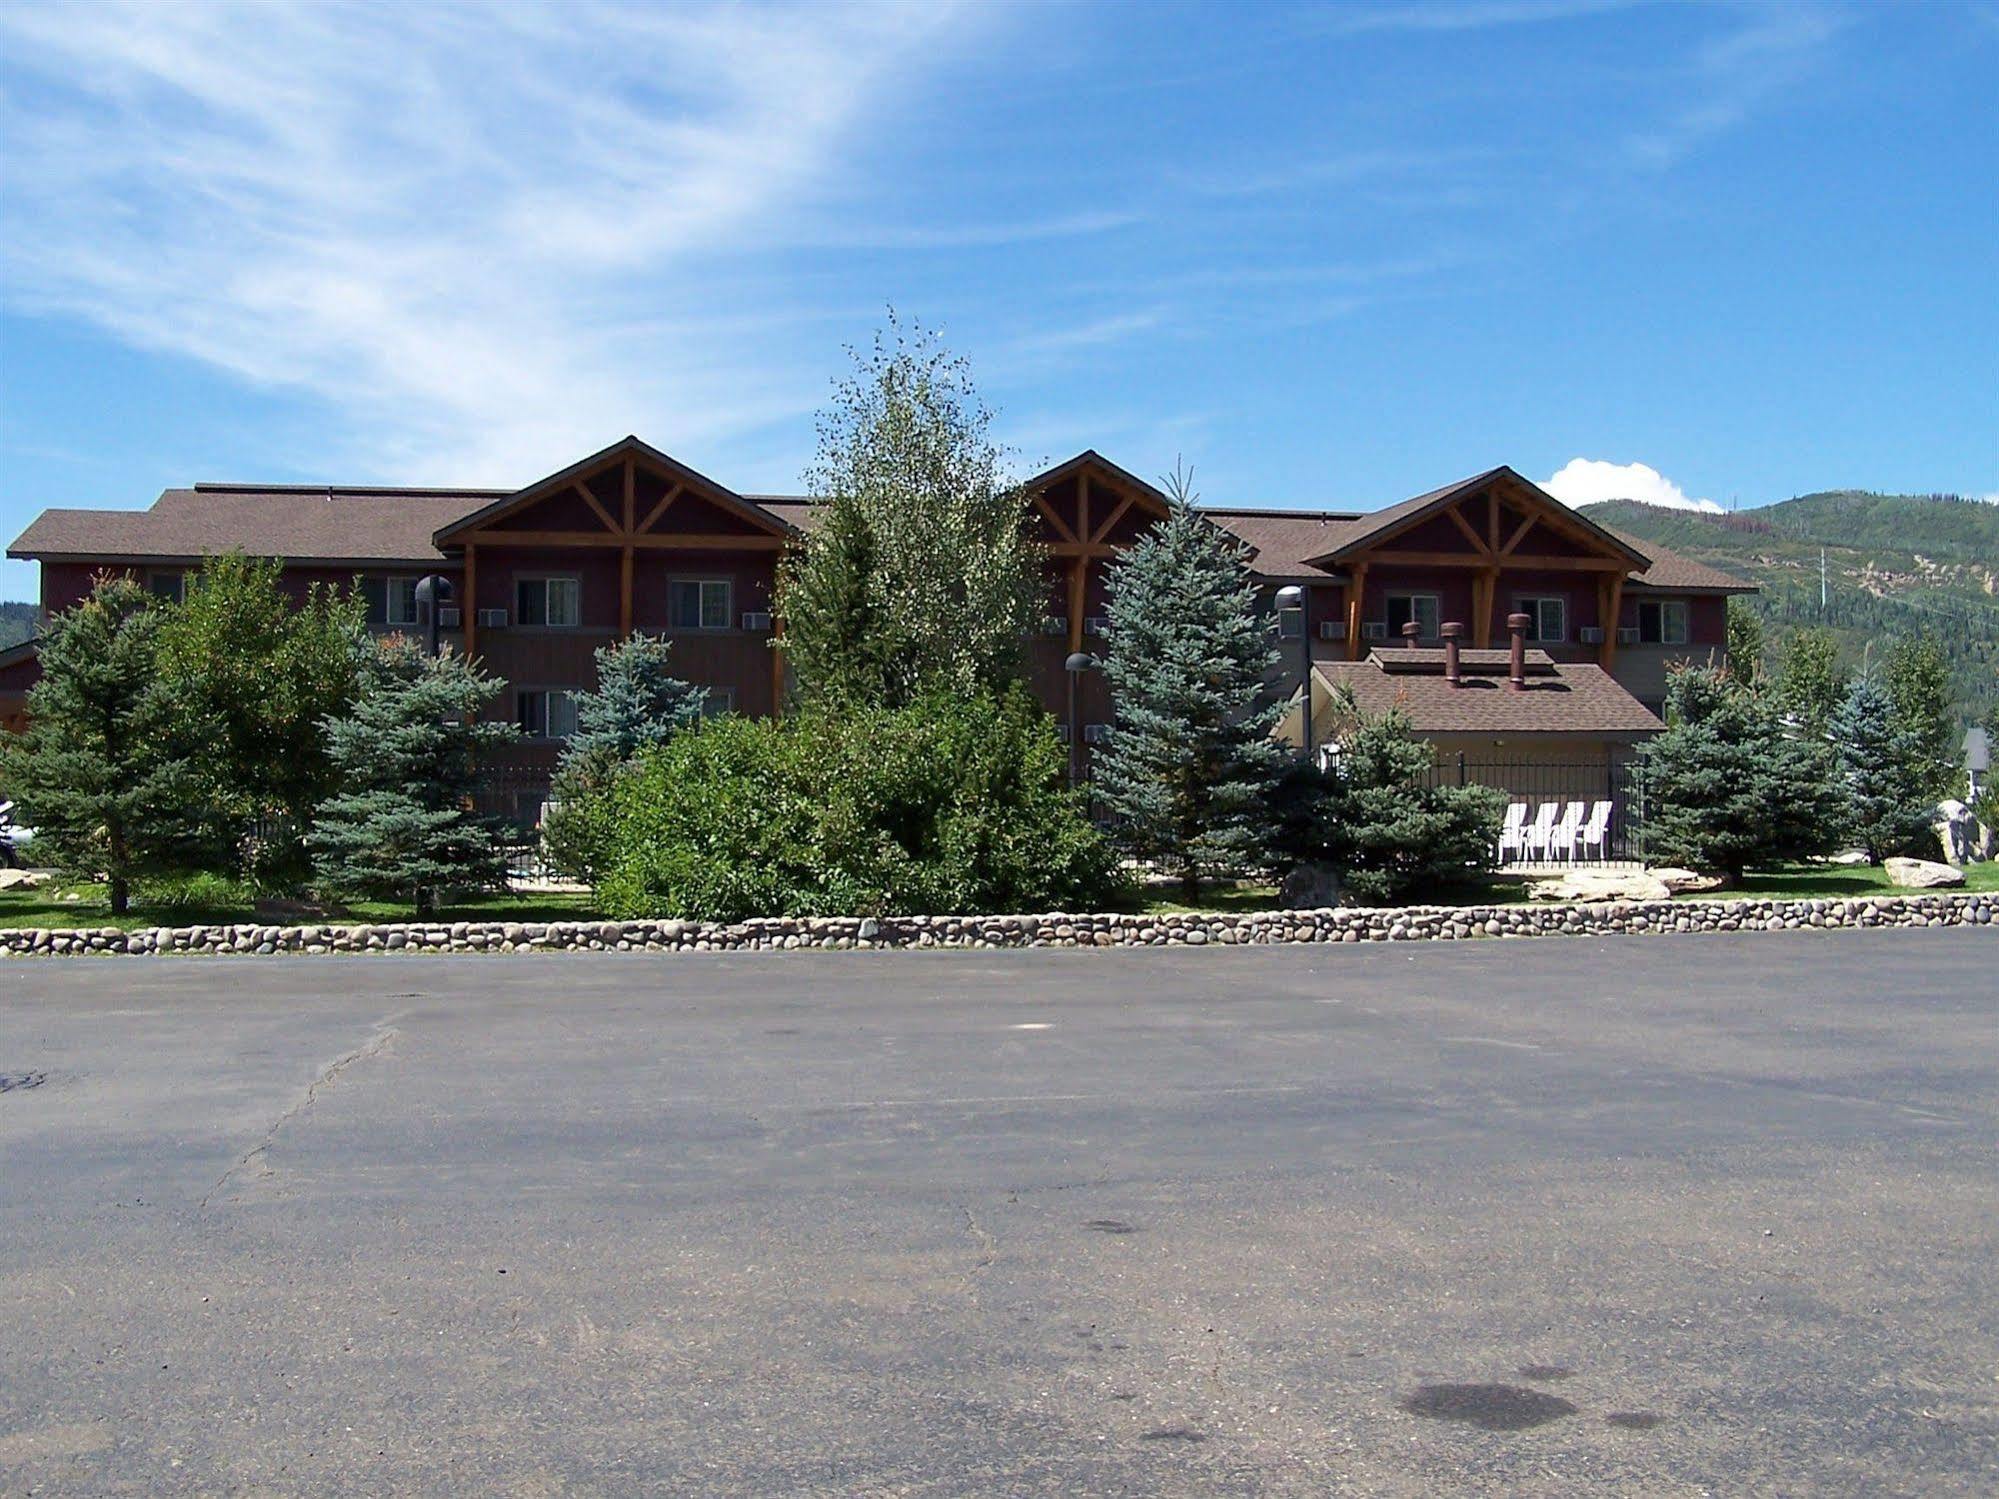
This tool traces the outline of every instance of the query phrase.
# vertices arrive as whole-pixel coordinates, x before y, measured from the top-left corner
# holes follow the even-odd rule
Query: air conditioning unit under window
[[[443,606],[438,609],[438,624],[441,629],[458,629],[461,625],[462,616],[460,608],[451,606]]]
[[[1388,627],[1386,621],[1365,621],[1362,627],[1363,638],[1371,640],[1385,640],[1388,635]]]
[[[1068,724],[1064,723],[1057,724],[1057,731],[1059,739],[1065,744],[1070,743],[1070,729]]]
[[[1331,641],[1339,641],[1346,639],[1346,626],[1343,620],[1322,620],[1319,625],[1319,634],[1321,639]]]
[[[1084,725],[1083,734],[1085,744],[1101,744],[1108,741],[1111,730],[1111,725],[1107,723],[1091,723]]]
[[[1579,641],[1584,644],[1601,644],[1604,638],[1604,632],[1601,627],[1591,626],[1584,626],[1579,628],[1578,633]]]
[[[1068,620],[1066,616],[1047,616],[1042,623],[1042,631],[1044,635],[1060,637],[1066,636],[1068,629]]]
[[[482,608],[477,611],[478,624],[482,628],[506,628],[509,617],[508,610],[504,608]]]
[[[1637,627],[1626,627],[1620,626],[1617,631],[1617,639],[1620,644],[1639,644],[1639,631]]]
[[[1108,616],[1086,616],[1085,623],[1085,630],[1089,635],[1100,638],[1107,637],[1110,631],[1110,624]]]
[[[770,613],[759,611],[743,612],[741,619],[741,627],[744,631],[755,632],[768,632],[772,627],[772,617]]]

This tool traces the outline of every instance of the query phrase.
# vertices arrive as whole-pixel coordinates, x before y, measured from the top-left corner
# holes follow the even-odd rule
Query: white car
[[[25,864],[28,848],[34,837],[32,829],[17,825],[13,817],[13,802],[0,800],[0,867],[19,867]]]

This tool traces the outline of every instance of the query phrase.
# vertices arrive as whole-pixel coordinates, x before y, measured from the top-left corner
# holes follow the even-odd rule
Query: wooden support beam
[[[782,717],[784,705],[784,688],[786,664],[782,641],[785,633],[785,621],[781,615],[774,618],[774,633],[770,650],[771,664],[772,717]]]
[[[1513,555],[1506,558],[1510,567],[1555,571],[1628,572],[1631,564],[1622,559],[1606,557],[1565,557]],[[1405,552],[1380,550],[1369,554],[1374,563],[1426,567],[1481,568],[1489,566],[1489,558],[1464,553],[1438,552]]]
[[[1510,556],[1537,522],[1538,517],[1530,512],[1511,534],[1510,538],[1501,549],[1501,556]]]
[[[461,612],[465,656],[469,660],[475,659],[477,652],[477,619],[478,605],[476,545],[468,539],[463,549],[463,594]]]
[[[623,531],[628,534],[635,530],[635,495],[636,463],[629,459],[624,466],[623,477]]]
[[[1603,633],[1599,656],[1599,664],[1606,673],[1613,672],[1618,644],[1618,629],[1621,616],[1622,593],[1625,577],[1622,573],[1605,576],[1599,583],[1599,620]]]
[[[629,543],[621,548],[620,565],[620,638],[629,638],[633,632],[634,610],[634,571],[635,547]]]
[[[1076,544],[1079,540],[1077,535],[1047,501],[1044,495],[1036,494],[1033,498],[1034,504],[1064,543]]]
[[[1107,558],[1117,555],[1119,549],[1111,545],[1099,543],[1083,543],[1057,542],[1045,546],[1049,555],[1060,558]]]
[[[1079,540],[1093,540],[1090,521],[1090,504],[1091,492],[1088,472],[1079,472],[1077,476],[1077,488],[1078,504],[1075,534]]]
[[[1459,506],[1454,505],[1445,512],[1479,555],[1489,555],[1489,549],[1463,515]]]
[[[1127,494],[1112,511],[1109,516],[1088,539],[1092,542],[1103,542],[1118,522],[1133,505],[1135,497]]]
[[[1500,511],[1496,490],[1489,489],[1486,494],[1487,512],[1488,549],[1496,553],[1499,549],[1499,519]]]
[[[1352,661],[1360,658],[1365,581],[1368,564],[1364,561],[1351,564],[1346,599],[1347,633],[1347,659]]]
[[[1474,648],[1485,649],[1491,646],[1495,596],[1499,579],[1499,569],[1491,567],[1482,570],[1473,580],[1473,640]]]
[[[675,482],[654,506],[639,526],[634,529],[641,533],[650,532],[682,492],[684,486]]]
[[[1082,650],[1088,559],[1082,555],[1076,555],[1071,562],[1069,578],[1068,605],[1069,612],[1068,627],[1068,653],[1075,654]]]
[[[721,551],[780,551],[789,543],[786,537],[764,533],[647,533],[625,536],[614,533],[494,530],[484,533],[490,544],[529,547],[543,546],[562,547],[607,548],[629,545],[641,549],[675,549]]]
[[[580,481],[571,486],[586,502],[590,508],[602,520],[605,530],[615,535],[621,530],[610,514],[592,492]]]

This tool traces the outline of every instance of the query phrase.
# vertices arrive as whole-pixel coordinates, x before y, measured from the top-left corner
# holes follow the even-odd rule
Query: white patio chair
[[[1609,830],[1612,813],[1612,802],[1598,799],[1592,805],[1587,819],[1580,830],[1577,841],[1577,857],[1606,858]]]
[[[1525,853],[1525,827],[1527,804],[1521,801],[1510,801],[1507,806],[1499,840],[1498,855],[1500,864],[1518,861]]]
[[[1585,813],[1584,803],[1570,800],[1564,807],[1560,819],[1550,828],[1544,855],[1551,862],[1569,862],[1574,860]]]
[[[1531,862],[1546,858],[1555,820],[1560,805],[1552,801],[1544,801],[1536,807],[1533,820],[1524,828],[1522,846],[1525,859]]]

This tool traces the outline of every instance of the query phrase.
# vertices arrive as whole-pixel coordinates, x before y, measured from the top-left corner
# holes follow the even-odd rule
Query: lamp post
[[[1303,756],[1310,761],[1312,750],[1311,652],[1309,626],[1308,595],[1305,588],[1295,585],[1288,585],[1277,590],[1275,602],[1280,615],[1294,609],[1298,612],[1301,661],[1302,703],[1301,710],[1301,739]]]
[[[1084,673],[1096,670],[1099,664],[1093,656],[1083,652],[1069,654],[1064,663],[1068,682],[1069,772],[1069,785],[1073,790],[1081,780],[1081,726],[1079,720],[1079,681]]]
[[[441,575],[432,574],[421,578],[415,586],[414,594],[420,617],[426,625],[427,647],[429,655],[436,657],[440,651],[439,628],[439,610],[453,599],[453,587],[449,579]]]

